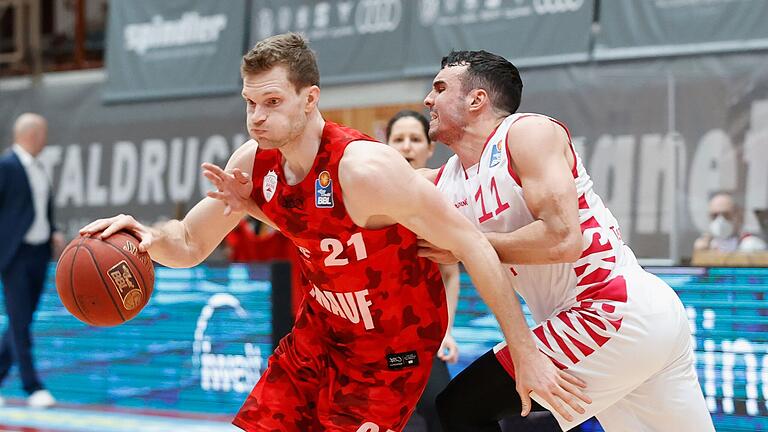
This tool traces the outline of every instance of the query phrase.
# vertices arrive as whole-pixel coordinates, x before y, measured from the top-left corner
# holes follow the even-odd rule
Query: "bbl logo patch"
[[[121,299],[126,310],[131,310],[139,306],[143,298],[143,295],[136,279],[125,260],[123,260],[108,270],[108,275],[116,289]]]
[[[262,188],[263,196],[268,203],[273,197],[275,193],[277,184],[277,175],[275,171],[271,170],[265,175],[263,181]]]
[[[502,160],[502,145],[503,141],[499,141],[493,146],[490,159],[489,168],[492,168],[500,164]]]
[[[328,171],[322,171],[316,180],[315,185],[315,203],[317,208],[334,208],[333,195],[332,180]]]

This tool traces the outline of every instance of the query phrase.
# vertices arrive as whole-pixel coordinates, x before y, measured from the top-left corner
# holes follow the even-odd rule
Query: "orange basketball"
[[[69,312],[84,323],[95,326],[113,326],[121,324],[135,317],[146,305],[152,293],[154,284],[154,269],[149,255],[138,251],[139,241],[131,234],[121,231],[103,240],[96,237],[82,236],[74,239],[64,250],[58,262],[56,272],[56,285],[59,296],[63,304]]]

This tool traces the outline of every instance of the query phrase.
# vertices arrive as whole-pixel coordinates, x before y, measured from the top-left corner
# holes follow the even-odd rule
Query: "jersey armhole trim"
[[[443,164],[439,169],[439,170],[435,178],[434,183],[436,185],[438,185],[439,181],[441,178],[444,170],[446,166],[446,164]]]

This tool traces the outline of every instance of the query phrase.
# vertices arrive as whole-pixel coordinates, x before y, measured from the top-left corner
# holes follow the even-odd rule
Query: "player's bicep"
[[[447,201],[433,184],[415,172],[399,153],[387,146],[366,147],[349,145],[339,168],[340,183],[345,191],[345,204],[350,215],[355,215],[358,221],[367,221],[370,217],[383,216],[404,226],[414,233],[438,247],[452,251],[461,260],[462,251],[478,236],[482,238],[482,234]]]
[[[389,214],[399,223],[439,248],[449,250],[461,260],[467,248],[482,235],[472,223],[463,216],[452,206],[448,202],[433,185],[423,178],[417,178],[405,188],[408,192],[394,198],[390,205]]]
[[[568,225],[578,226],[578,208],[575,182],[569,165],[564,153],[568,144],[555,128],[557,127],[550,119],[529,119],[525,128],[510,128],[508,139],[509,149],[524,192],[524,199],[533,216],[546,222],[552,222],[553,218]]]

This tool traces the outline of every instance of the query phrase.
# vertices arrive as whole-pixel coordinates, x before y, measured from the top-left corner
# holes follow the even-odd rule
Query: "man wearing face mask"
[[[708,230],[699,237],[694,244],[694,250],[698,251],[705,250],[712,250],[726,253],[733,252],[748,252],[763,251],[767,249],[765,242],[758,236],[742,231],[742,213],[733,196],[730,192],[718,192],[710,199],[708,207],[710,223]]]

